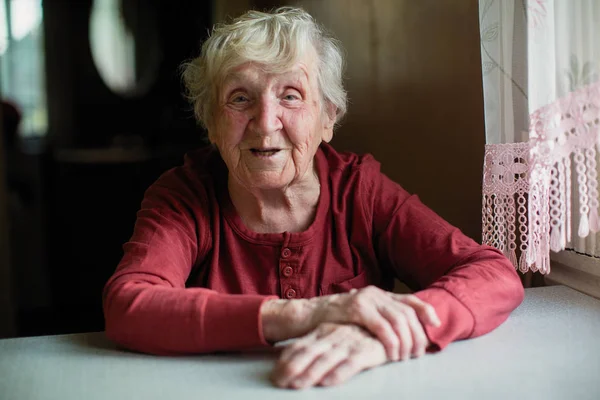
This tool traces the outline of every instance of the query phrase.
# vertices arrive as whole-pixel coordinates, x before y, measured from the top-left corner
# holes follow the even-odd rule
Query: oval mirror
[[[125,97],[133,97],[145,94],[150,88],[157,76],[161,59],[156,13],[150,2],[142,0],[94,0],[90,15],[89,33],[91,53],[95,65],[103,81],[113,92]]]

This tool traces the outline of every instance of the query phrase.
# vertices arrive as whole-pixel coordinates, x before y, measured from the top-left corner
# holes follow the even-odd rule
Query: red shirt
[[[298,233],[256,233],[246,228],[231,202],[227,188],[227,168],[216,150],[204,149],[187,154],[184,164],[165,173],[146,191],[131,240],[124,245],[124,255],[115,273],[106,284],[103,299],[107,336],[117,343],[137,351],[164,354],[236,350],[267,345],[262,334],[259,311],[262,303],[273,296],[285,299],[305,298],[342,292],[372,284],[391,291],[394,276],[415,290],[418,297],[434,306],[442,323],[439,328],[425,327],[430,340],[442,348],[452,341],[481,335],[497,327],[523,299],[523,287],[511,263],[496,249],[480,245],[449,224],[380,172],[380,164],[371,157],[337,152],[329,145],[322,143],[315,157],[321,189],[315,220],[306,231]]]

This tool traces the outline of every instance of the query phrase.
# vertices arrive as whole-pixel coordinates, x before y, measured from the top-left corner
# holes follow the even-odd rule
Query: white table
[[[442,352],[404,363],[394,363],[365,372],[342,386],[330,388],[315,388],[302,391],[283,390],[272,387],[267,379],[276,356],[273,352],[179,357],[158,357],[119,350],[100,333],[21,338],[0,340],[0,400],[55,399],[59,400],[128,399],[258,399],[453,399],[600,399],[600,301],[563,286],[526,289],[526,299],[504,324],[491,333],[480,338],[454,343]]]

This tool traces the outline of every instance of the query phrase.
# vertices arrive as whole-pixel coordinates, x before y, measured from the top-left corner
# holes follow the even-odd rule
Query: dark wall
[[[0,338],[10,337],[15,335],[16,331],[15,327],[14,310],[14,297],[13,288],[11,284],[12,279],[11,275],[12,271],[10,263],[10,247],[8,223],[8,190],[6,169],[7,163],[6,152],[7,148],[5,139],[9,133],[5,132],[5,115],[4,107],[0,107]]]

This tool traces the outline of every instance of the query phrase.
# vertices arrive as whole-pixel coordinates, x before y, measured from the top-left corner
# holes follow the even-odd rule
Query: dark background
[[[122,96],[110,90],[101,78],[92,58],[89,39],[89,18],[92,7],[92,0],[44,0],[43,5],[44,59],[49,131],[42,136],[22,138],[7,149],[9,193],[10,250],[13,287],[12,293],[17,335],[21,336],[102,330],[101,290],[122,256],[121,245],[129,239],[144,191],[163,171],[182,162],[184,153],[203,144],[203,130],[195,123],[189,104],[183,96],[179,65],[197,54],[212,22],[212,4],[208,1],[125,0],[124,5],[135,12],[141,6],[144,12],[129,16],[139,47],[158,46],[161,55],[156,78],[141,96]],[[141,18],[155,18],[148,25]]]

